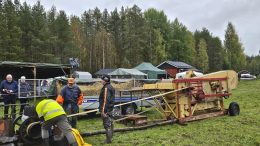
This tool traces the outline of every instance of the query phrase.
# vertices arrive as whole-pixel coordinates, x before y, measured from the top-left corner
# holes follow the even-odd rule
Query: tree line
[[[95,72],[102,68],[116,68],[121,67],[130,68],[135,66],[144,61],[157,65],[166,60],[182,61],[192,65],[205,72],[211,72],[226,69],[233,69],[237,71],[247,69],[257,75],[260,71],[260,56],[254,56],[249,57],[244,54],[243,46],[233,24],[228,22],[225,32],[225,40],[222,42],[220,38],[214,35],[206,28],[192,32],[183,24],[177,18],[173,21],[169,20],[164,12],[151,8],[143,11],[136,5],[127,8],[121,7],[109,12],[107,9],[101,10],[97,8],[86,10],[80,17],[74,15],[68,16],[64,10],[57,11],[54,5],[50,10],[46,10],[38,0],[32,7],[25,2],[21,4],[19,0],[0,0],[0,49],[1,53],[0,58],[1,61],[15,61],[36,62],[57,63],[66,64],[71,56],[79,59],[81,64],[80,69],[86,71]]]

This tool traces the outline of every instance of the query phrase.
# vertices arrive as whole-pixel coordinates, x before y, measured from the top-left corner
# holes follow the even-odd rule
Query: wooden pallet
[[[126,119],[124,121],[125,124],[132,123],[132,125],[138,126],[147,124],[147,116],[137,115],[126,115]]]

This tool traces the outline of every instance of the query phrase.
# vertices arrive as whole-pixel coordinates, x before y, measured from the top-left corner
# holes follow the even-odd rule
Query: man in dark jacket
[[[75,83],[74,78],[68,78],[68,84],[62,88],[60,95],[58,96],[56,100],[59,104],[63,105],[64,111],[65,109],[66,114],[75,114],[79,112],[79,105],[81,105],[83,101],[83,95],[80,89]],[[75,116],[71,118],[69,118],[69,121],[72,127],[75,128],[76,128],[77,122],[77,117]]]
[[[113,132],[113,125],[112,112],[114,107],[115,91],[111,84],[110,83],[110,77],[106,75],[101,78],[102,80],[103,87],[101,90],[99,98],[99,111],[101,114],[102,119],[103,121],[103,125],[106,131],[106,143],[110,143],[112,142]]]
[[[13,104],[11,106],[12,112],[11,110],[12,118],[15,119],[16,115],[15,117],[16,112],[15,105],[14,105],[16,102],[17,93],[18,89],[18,85],[16,81],[14,81],[11,74],[9,74],[6,76],[6,80],[3,80],[0,85],[0,90],[2,94],[2,96],[4,100],[4,117],[7,118],[8,118],[8,116],[9,104]]]
[[[30,94],[31,87],[30,86],[26,81],[26,77],[24,76],[22,76],[20,80],[20,86],[19,84],[20,92],[20,96],[19,98],[21,106],[20,109],[20,115],[22,115],[24,108],[28,100],[28,97]]]

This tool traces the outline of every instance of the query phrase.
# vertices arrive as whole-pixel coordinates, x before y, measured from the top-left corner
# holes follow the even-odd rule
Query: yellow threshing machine
[[[181,79],[177,79],[164,81],[154,84],[144,84],[142,91],[147,91],[151,93],[154,91],[156,91],[162,95],[160,98],[153,98],[156,104],[156,108],[159,112],[163,114],[165,119],[171,119],[175,118],[182,122],[202,119],[216,116],[221,115],[228,113],[233,116],[239,114],[240,110],[238,104],[234,102],[231,103],[227,111],[224,107],[224,99],[229,97],[231,94],[231,90],[236,88],[238,83],[238,78],[236,72],[231,70],[225,70],[204,75],[199,77],[195,77],[193,71],[187,71],[185,76]]]

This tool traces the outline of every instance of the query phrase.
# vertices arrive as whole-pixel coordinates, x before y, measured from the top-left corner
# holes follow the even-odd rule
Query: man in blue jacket
[[[16,102],[17,93],[18,89],[18,85],[16,81],[14,81],[11,74],[9,74],[6,76],[6,80],[3,80],[0,85],[0,90],[2,94],[2,96],[4,100],[4,117],[7,118],[8,118],[8,116],[9,104],[13,104],[11,106],[12,112],[11,110],[12,118],[15,119],[16,115],[15,117],[16,112],[15,105],[14,105]]]
[[[62,88],[60,95],[59,94],[56,100],[58,103],[62,105],[67,115],[68,114],[75,114],[79,112],[79,105],[81,105],[83,101],[83,94],[80,89],[75,83],[75,82],[74,78],[68,78],[68,84]],[[73,116],[75,117],[69,118],[69,121],[72,127],[76,129],[77,121],[77,117]]]

